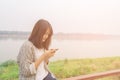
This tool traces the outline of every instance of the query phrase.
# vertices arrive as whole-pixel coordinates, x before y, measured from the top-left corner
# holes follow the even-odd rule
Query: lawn
[[[70,59],[60,60],[52,62],[49,63],[49,67],[51,71],[52,72],[53,72],[58,79],[59,80],[70,77],[83,75],[93,73],[105,71],[117,69],[120,69],[120,57],[108,57],[104,58],[93,58],[87,59],[89,58],[83,59],[78,59],[68,60]],[[18,66],[15,61],[11,60],[9,60],[5,62],[0,64],[0,80],[18,80]],[[98,79],[99,80],[120,80],[120,76],[116,77],[110,77]]]

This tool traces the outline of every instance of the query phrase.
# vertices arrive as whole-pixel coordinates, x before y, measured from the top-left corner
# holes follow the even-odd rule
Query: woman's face
[[[48,37],[50,33],[50,30],[48,28],[46,32],[43,36],[43,37],[42,41],[45,42]]]

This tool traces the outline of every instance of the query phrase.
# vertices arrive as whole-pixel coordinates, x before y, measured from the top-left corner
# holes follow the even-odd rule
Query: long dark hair
[[[40,20],[36,22],[38,23],[35,24],[31,34],[29,38],[29,42],[30,40],[35,46],[36,47],[39,49],[43,49],[41,48],[48,50],[49,47],[51,42],[51,38],[53,34],[53,32],[51,24],[47,21],[43,19]],[[50,32],[50,33],[48,37],[45,41],[44,43],[42,40],[43,36],[49,28]]]

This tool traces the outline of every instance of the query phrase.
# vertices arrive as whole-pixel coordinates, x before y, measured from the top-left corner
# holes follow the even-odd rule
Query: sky
[[[64,33],[94,33],[111,34],[115,34],[120,35],[120,0],[0,0],[0,30],[11,31],[32,31],[33,28],[35,23],[40,19],[44,19],[48,20],[51,24],[55,33],[63,32]]]

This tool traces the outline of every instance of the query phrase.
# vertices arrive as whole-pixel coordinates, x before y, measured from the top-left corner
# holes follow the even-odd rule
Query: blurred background
[[[30,35],[35,23],[40,19],[44,19],[48,20],[51,24],[53,28],[54,34],[52,38],[52,42],[50,48],[57,48],[59,49],[56,53],[54,57],[50,58],[51,62],[49,65],[49,67],[51,70],[59,80],[70,77],[83,75],[93,73],[105,71],[108,71],[116,69],[120,69],[120,0],[0,0],[0,80],[18,80],[18,66],[16,62],[16,59],[19,52],[19,50],[24,41],[26,41]],[[119,75],[118,77],[110,77],[103,79],[98,79],[101,80],[120,80],[120,79]]]
[[[90,58],[103,57],[116,56],[120,56],[120,49],[119,51],[120,45],[120,1],[118,0],[58,0],[43,0],[45,1],[39,0],[9,0],[11,1],[5,0],[0,0],[0,63],[6,60],[11,59],[16,59],[17,54],[18,56],[19,49],[22,44],[29,36],[36,21],[40,19],[44,19],[48,20],[51,24],[53,28],[54,32],[53,40],[51,46],[51,48],[59,48],[55,56],[52,60],[75,58]]]

